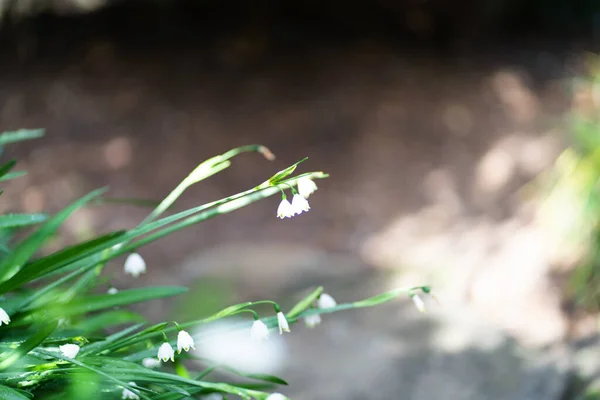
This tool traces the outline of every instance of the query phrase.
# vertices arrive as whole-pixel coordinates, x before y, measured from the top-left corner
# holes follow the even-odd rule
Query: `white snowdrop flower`
[[[421,312],[425,312],[425,304],[421,297],[416,294],[413,294],[411,297],[416,308]]]
[[[169,343],[165,342],[159,347],[159,348],[157,356],[158,359],[164,361],[162,362],[166,362],[170,359],[173,363],[174,361],[174,351],[172,347]]]
[[[137,253],[131,253],[127,258],[124,265],[124,269],[125,273],[129,274],[137,278],[141,274],[146,272],[146,264],[143,258]]]
[[[289,400],[289,398],[279,393],[272,393],[265,399],[268,400]]]
[[[293,197],[292,202],[292,208],[294,211],[296,215],[306,212],[310,210],[310,207],[308,201],[303,197],[297,194],[296,193]]]
[[[144,358],[142,361],[142,365],[147,368],[151,369],[158,368],[162,365],[161,361],[153,358],[147,357],[149,358]]]
[[[290,218],[295,215],[294,208],[290,202],[286,199],[282,199],[277,211],[277,217],[281,219],[286,218]]]
[[[304,319],[304,321],[307,327],[312,328],[313,328],[321,323],[321,316],[318,314],[311,314],[313,315],[306,316]]]
[[[279,330],[280,336],[284,332],[290,332],[289,325],[287,320],[284,314],[280,311],[277,313],[277,317]]]
[[[64,345],[59,346],[59,349],[63,356],[74,359],[77,355],[81,347],[75,344],[66,344]]]
[[[337,306],[337,303],[335,299],[330,295],[326,293],[322,293],[319,298],[317,302],[319,308],[324,309],[333,308]]]
[[[190,334],[184,330],[180,330],[178,334],[177,343],[177,350],[180,354],[182,349],[186,351],[187,352],[189,351],[190,347],[195,350],[194,343],[194,341]]]
[[[314,181],[307,177],[303,177],[298,180],[298,181],[297,185],[299,194],[306,199],[308,199],[311,194],[315,192],[318,188]]]
[[[107,293],[111,295],[113,295],[119,292],[118,288],[112,287],[108,289]]]
[[[11,321],[9,316],[5,310],[1,307],[0,308],[0,327],[3,323],[7,325],[11,322]]]
[[[133,400],[138,400],[140,399],[138,395],[130,390],[126,388],[123,388],[122,396],[122,400],[128,399]],[[135,382],[128,382],[129,385],[134,387],[138,385],[135,384]]]
[[[269,337],[269,330],[267,326],[260,320],[255,320],[251,328],[251,338],[254,340],[259,340],[257,341],[263,340]]]

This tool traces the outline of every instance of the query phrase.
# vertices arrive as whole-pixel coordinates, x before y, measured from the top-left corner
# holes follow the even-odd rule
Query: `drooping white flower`
[[[162,365],[161,361],[153,358],[147,357],[149,358],[144,358],[142,361],[142,365],[147,368],[151,369],[158,368]]]
[[[123,388],[122,396],[122,400],[128,399],[131,400],[138,400],[140,399],[138,395],[130,390],[126,388]],[[128,382],[129,385],[134,387],[138,385],[135,384],[135,382]]]
[[[306,199],[308,199],[311,194],[315,192],[318,188],[314,181],[307,177],[303,177],[298,180],[298,181],[297,185],[299,194]]]
[[[279,393],[272,393],[265,399],[268,400],[289,400],[289,398]]]
[[[321,323],[321,316],[318,314],[311,314],[313,315],[309,315],[304,318],[304,321],[307,327],[312,328],[313,328]]]
[[[1,307],[0,308],[0,327],[3,323],[7,325],[11,322],[11,321],[9,316],[5,310]]]
[[[255,320],[251,328],[251,338],[254,340],[263,340],[269,337],[269,330],[267,326],[260,320]]]
[[[280,311],[277,314],[277,318],[280,336],[283,332],[290,332],[289,325],[287,320],[284,314]]]
[[[416,308],[421,312],[425,312],[425,304],[421,297],[416,294],[413,294],[411,297]]]
[[[189,351],[190,347],[195,350],[194,343],[194,341],[190,334],[184,330],[180,330],[178,334],[177,343],[177,350],[180,354],[182,349],[186,351],[187,352]]]
[[[333,308],[337,306],[337,302],[336,301],[333,297],[326,293],[322,293],[319,298],[317,302],[319,308],[324,309]]]
[[[132,275],[133,277],[137,277],[141,274],[146,272],[146,264],[143,258],[137,253],[131,253],[127,258],[124,265],[124,269],[125,273]]]
[[[290,218],[295,215],[294,209],[291,203],[286,199],[282,199],[277,211],[277,217],[281,219],[286,218]]]
[[[158,359],[164,361],[162,362],[166,362],[170,359],[173,363],[174,361],[174,350],[170,344],[166,342],[164,342],[159,348],[157,356]]]
[[[81,347],[75,344],[66,344],[64,345],[59,346],[59,349],[63,356],[74,359],[77,355]]]
[[[113,295],[119,292],[118,288],[112,287],[108,289],[107,293],[111,295]]]
[[[310,206],[307,200],[303,197],[298,194],[293,195],[292,203],[292,207],[296,215],[306,212],[310,210]]]

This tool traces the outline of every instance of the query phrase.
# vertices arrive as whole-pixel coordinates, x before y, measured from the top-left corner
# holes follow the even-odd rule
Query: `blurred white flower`
[[[223,400],[223,396],[221,394],[217,393],[211,393],[201,397],[202,400]]]
[[[318,314],[311,314],[313,315],[306,316],[304,319],[304,321],[307,327],[312,328],[313,328],[321,323],[321,316]]]
[[[122,396],[122,400],[126,399],[135,400],[139,400],[139,396],[137,394],[126,388],[123,388]],[[129,385],[134,387],[138,385],[135,384],[135,382],[128,382]]]
[[[259,340],[257,341],[263,340],[269,337],[269,330],[267,326],[260,320],[255,320],[251,328],[251,338],[254,340]]]
[[[240,325],[248,320],[235,318],[225,321],[221,321],[195,328],[193,337],[202,337],[202,340],[196,343],[196,349],[189,352],[201,358],[210,359],[213,363],[226,366],[247,373],[275,374],[288,358],[287,354],[288,350],[281,336],[269,336],[269,340],[256,340],[261,338],[265,339],[269,331],[264,323],[258,323],[254,326],[259,326],[260,335],[257,337],[249,333],[247,329],[239,329]]]
[[[425,312],[425,304],[421,297],[416,294],[413,294],[411,297],[416,308],[421,312]]]
[[[173,363],[174,361],[174,351],[172,347],[169,343],[165,342],[159,347],[159,348],[157,356],[158,359],[164,361],[162,362],[166,362],[170,359]]]
[[[158,368],[162,365],[161,361],[153,358],[147,357],[149,358],[144,358],[142,361],[142,365],[147,368],[154,369],[154,368]]]
[[[118,288],[112,287],[108,289],[107,293],[111,295],[113,295],[119,292]]]
[[[284,314],[280,311],[277,313],[277,317],[279,330],[280,336],[284,332],[290,332],[289,325],[287,320]]]
[[[289,398],[279,393],[272,393],[265,399],[268,400],[289,400]]]
[[[324,309],[333,308],[337,306],[337,303],[335,299],[330,295],[326,293],[322,293],[319,298],[317,302],[319,308]]]
[[[8,325],[10,322],[11,321],[9,316],[6,312],[1,306],[0,308],[0,326],[1,326],[3,322],[4,324]]]
[[[318,188],[314,181],[307,177],[304,177],[299,179],[297,185],[299,194],[303,197],[307,199],[308,199],[311,194],[315,192]]]
[[[282,199],[277,211],[277,217],[281,219],[286,218],[290,218],[295,215],[294,209],[291,203],[286,199]]]
[[[77,355],[81,347],[75,344],[66,344],[64,345],[59,346],[59,349],[63,356],[74,359]]]
[[[292,204],[292,210],[293,208],[295,214],[297,215],[310,210],[310,207],[308,201],[303,197],[298,194],[293,195]]]
[[[131,253],[127,258],[124,265],[124,270],[126,274],[130,274],[134,277],[138,277],[141,274],[146,272],[146,264],[143,258],[137,253]]]
[[[182,349],[188,352],[190,348],[195,349],[194,345],[194,341],[190,334],[184,330],[180,330],[178,334],[177,343],[177,350],[180,354]]]

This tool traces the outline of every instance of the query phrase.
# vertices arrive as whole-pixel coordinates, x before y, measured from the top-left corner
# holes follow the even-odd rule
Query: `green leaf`
[[[107,234],[82,243],[71,246],[25,265],[20,271],[15,274],[8,280],[0,284],[0,293],[5,293],[22,285],[30,281],[43,276],[59,269],[64,266],[93,255],[114,244],[106,244],[124,235],[124,231]]]
[[[248,378],[267,382],[280,385],[288,385],[288,383],[284,380],[278,377],[272,375],[266,374],[260,374],[256,373],[252,374],[245,374],[238,371],[235,371],[237,374]]]
[[[43,214],[7,214],[5,215],[0,215],[0,229],[15,228],[37,224],[43,222],[47,219],[47,215]]]
[[[167,327],[168,323],[159,323],[147,328],[142,331],[130,336],[126,337],[122,340],[119,341],[112,344],[105,349],[109,350],[114,350],[135,344],[149,339],[155,336],[162,331]]]
[[[26,392],[14,389],[7,386],[1,385],[0,386],[0,399],[5,400],[29,400],[30,398],[31,397],[25,395]]]
[[[305,298],[296,304],[286,315],[289,318],[294,318],[304,311],[309,308],[314,301],[318,299],[323,290],[323,287],[319,287],[310,294]]]
[[[7,173],[0,177],[0,182],[2,181],[6,181],[14,179],[19,177],[24,176],[27,174],[27,171],[15,171]]]
[[[99,314],[94,316],[88,317],[82,322],[77,324],[76,327],[86,333],[92,333],[104,329],[118,325],[126,324],[135,322],[138,323],[146,322],[145,318],[136,313],[126,310],[114,310]]]
[[[109,373],[106,373],[100,369],[98,369],[78,360],[66,357],[59,353],[55,353],[39,349],[38,348],[37,352],[46,356],[54,358],[71,363],[91,371],[112,381],[123,387],[138,393],[141,398],[146,399],[150,398],[140,391],[140,388],[134,388],[130,385],[124,381],[120,379],[123,376],[121,375],[117,378]],[[108,370],[110,372],[114,372],[109,370]]]
[[[0,177],[1,177],[7,174],[16,164],[16,160],[13,159],[8,162],[0,167]]]
[[[4,132],[5,133],[0,134],[0,145],[3,145],[11,143],[39,138],[44,136],[44,129],[20,129],[20,130]]]
[[[182,287],[151,287],[136,289],[124,290],[114,294],[97,295],[78,298],[67,304],[47,304],[40,307],[39,310],[49,316],[64,317],[106,309],[136,303],[143,302],[155,299],[173,296],[186,292],[188,288]]]
[[[3,281],[13,276],[35,253],[45,242],[50,237],[51,237],[60,226],[73,212],[104,192],[104,188],[92,192],[72,204],[47,221],[35,232],[19,244],[12,254],[5,258],[0,264],[0,281]]]
[[[35,333],[18,347],[7,354],[4,354],[0,362],[0,370],[4,370],[40,344],[55,330],[58,324],[57,320],[46,324],[33,330]]]

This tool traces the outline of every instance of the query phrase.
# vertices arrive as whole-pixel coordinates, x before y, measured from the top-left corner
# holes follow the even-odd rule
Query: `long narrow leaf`
[[[4,215],[0,215],[0,229],[17,228],[36,224],[44,222],[47,218],[47,215],[43,214],[6,214]]]
[[[5,259],[0,264],[0,281],[3,281],[12,276],[38,251],[40,247],[60,226],[66,219],[70,215],[76,210],[86,204],[87,202],[103,193],[105,189],[101,189],[92,192],[72,204],[50,219],[35,232],[26,239]]]
[[[8,131],[0,134],[0,145],[1,145],[39,138],[44,135],[44,129],[21,129],[14,131]]]
[[[54,320],[54,322],[45,324],[28,339],[12,351],[7,354],[3,355],[2,359],[0,362],[0,371],[5,369],[17,361],[41,343],[56,329],[58,322]]]

